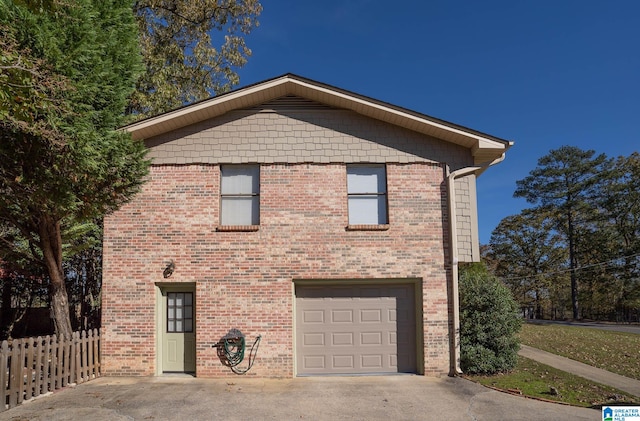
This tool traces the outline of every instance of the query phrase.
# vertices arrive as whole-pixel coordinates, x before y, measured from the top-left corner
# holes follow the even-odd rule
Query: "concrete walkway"
[[[613,387],[640,398],[640,381],[626,377],[573,360],[521,344],[519,355],[539,362],[566,372],[571,373],[592,381]]]

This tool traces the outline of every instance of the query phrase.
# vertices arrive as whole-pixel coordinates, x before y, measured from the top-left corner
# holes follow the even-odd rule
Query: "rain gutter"
[[[502,162],[505,158],[504,152],[499,158],[476,166],[461,168],[450,173],[449,166],[446,167],[447,177],[447,184],[450,230],[450,248],[452,279],[451,295],[452,317],[452,326],[450,330],[450,376],[456,376],[462,374],[460,366],[460,320],[459,313],[460,309],[459,296],[459,281],[458,268],[459,260],[457,230],[455,191],[455,180],[461,177],[480,173],[491,166]]]

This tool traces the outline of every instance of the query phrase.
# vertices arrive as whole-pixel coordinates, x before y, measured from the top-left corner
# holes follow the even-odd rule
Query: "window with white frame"
[[[347,166],[348,215],[349,221],[349,225],[375,225],[388,224],[387,205],[386,169],[384,164],[374,165],[353,164]]]
[[[260,170],[259,165],[223,165],[221,168],[221,214],[220,223],[224,226],[238,226],[259,225],[260,218],[259,195],[259,182]]]

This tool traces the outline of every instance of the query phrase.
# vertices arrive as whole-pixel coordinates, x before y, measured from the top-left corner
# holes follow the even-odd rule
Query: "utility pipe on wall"
[[[504,153],[499,158],[477,166],[461,168],[450,173],[449,166],[446,167],[447,177],[447,186],[450,228],[450,248],[452,279],[451,295],[452,317],[452,327],[450,333],[451,348],[450,359],[450,375],[454,376],[462,374],[460,366],[460,329],[459,306],[459,281],[458,268],[459,258],[458,249],[457,226],[455,192],[455,179],[480,172],[491,166],[501,162],[506,158]]]

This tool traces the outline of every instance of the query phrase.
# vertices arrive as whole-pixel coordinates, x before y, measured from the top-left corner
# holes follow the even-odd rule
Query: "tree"
[[[141,69],[137,30],[130,2],[122,0],[66,0],[62,2],[51,2],[51,8],[33,8],[7,0],[0,0],[0,26],[4,34],[9,34],[9,53],[2,56],[3,63],[27,63],[26,69],[2,68],[0,92],[5,93],[17,87],[27,93],[19,102],[24,103],[28,112],[21,114],[9,105],[0,120],[0,222],[16,228],[27,246],[29,260],[46,268],[49,280],[49,294],[56,333],[69,338],[72,334],[63,266],[64,251],[70,243],[70,228],[110,213],[127,201],[139,190],[148,169],[144,146],[139,142],[133,142],[128,134],[116,129],[123,121],[125,107]],[[21,239],[9,240],[3,237],[3,248],[20,252]],[[51,84],[52,88],[39,95],[39,78]]]
[[[610,169],[607,173],[607,188],[603,189],[599,199],[599,205],[602,210],[597,230],[600,236],[605,236],[606,243],[589,242],[598,245],[597,250],[600,254],[599,261],[609,262],[605,269],[609,285],[613,284],[608,292],[617,294],[613,298],[616,304],[616,312],[621,314],[616,318],[629,321],[631,309],[640,309],[640,153],[636,152],[627,157],[620,157],[610,162]]]
[[[55,73],[49,64],[39,57],[34,57],[25,45],[19,45],[16,38],[18,28],[10,25],[11,20],[15,13],[10,2],[3,0],[0,4],[0,117],[3,127],[9,126],[22,131],[46,136],[53,141],[61,139],[62,135],[59,130],[43,117],[44,110],[58,114],[63,114],[69,111],[61,101],[61,94],[68,90],[67,80],[63,75]]]
[[[461,368],[467,373],[490,374],[510,370],[516,365],[519,342],[517,335],[522,323],[518,307],[509,290],[496,278],[488,273],[483,266],[476,264],[461,268],[460,279],[460,321],[461,351]]]
[[[536,318],[543,318],[543,301],[547,297],[553,302],[557,302],[558,297],[554,296],[554,289],[549,283],[546,274],[563,269],[563,265],[566,261],[566,254],[558,234],[553,228],[553,222],[544,213],[534,210],[525,210],[519,214],[504,218],[492,233],[490,242],[491,248],[491,256],[496,262],[495,274],[503,279],[505,284],[509,285],[516,298],[522,305],[534,304]]]
[[[146,71],[138,81],[136,91],[131,100],[128,112],[138,118],[146,117],[167,111],[227,91],[239,81],[235,70],[246,63],[251,51],[246,45],[242,34],[249,34],[258,24],[257,18],[263,9],[258,0],[202,0],[197,2],[189,0],[136,0],[133,6],[140,32],[140,39]],[[215,31],[226,32],[219,46],[215,46],[213,35]]]
[[[604,154],[594,157],[595,152],[591,150],[585,151],[576,147],[564,146],[558,149],[553,150],[538,160],[538,167],[531,171],[529,176],[517,181],[517,186],[514,196],[525,198],[529,203],[537,204],[539,209],[549,215],[555,222],[555,229],[562,233],[568,245],[569,266],[570,270],[572,311],[574,319],[580,319],[578,297],[578,281],[576,271],[579,265],[579,249],[580,229],[586,227],[595,217],[594,211],[598,208],[594,206],[598,191],[598,184],[603,176],[603,168],[607,158]]]

